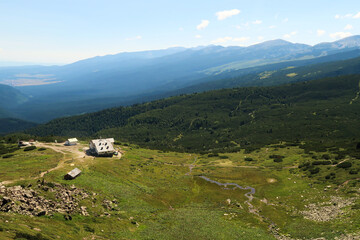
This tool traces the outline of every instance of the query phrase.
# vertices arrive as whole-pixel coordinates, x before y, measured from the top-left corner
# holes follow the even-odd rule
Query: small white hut
[[[74,169],[66,174],[64,177],[65,180],[72,180],[79,176],[81,174],[81,170],[77,168]]]
[[[77,138],[69,138],[65,143],[66,146],[70,146],[77,145],[78,141]]]

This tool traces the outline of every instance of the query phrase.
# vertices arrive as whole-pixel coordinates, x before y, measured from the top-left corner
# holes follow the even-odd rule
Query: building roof
[[[96,140],[91,140],[92,143],[95,147],[97,152],[99,153],[114,152],[115,150],[111,142],[111,140],[107,139],[94,139]]]
[[[68,142],[78,142],[77,138],[70,138],[69,137]]]
[[[74,169],[67,173],[67,175],[73,178],[77,177],[81,172],[81,170],[77,168]]]

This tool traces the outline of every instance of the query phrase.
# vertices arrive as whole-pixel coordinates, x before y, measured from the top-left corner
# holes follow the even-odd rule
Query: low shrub
[[[284,160],[281,158],[276,158],[272,160],[275,162],[282,162]]]
[[[330,161],[323,160],[317,160],[319,161],[314,161],[313,160],[312,165],[330,165],[333,163]]]
[[[14,154],[6,154],[1,157],[3,158],[10,158],[16,155]]]
[[[335,177],[335,173],[331,173],[327,175],[326,174],[325,179],[334,179]]]
[[[27,146],[29,147],[25,147],[24,150],[25,151],[30,151],[36,149],[36,146]]]
[[[40,151],[45,151],[47,149],[43,147],[41,147],[37,150]]]
[[[208,154],[208,157],[217,157],[220,155],[217,153],[212,153]]]
[[[345,168],[343,169],[350,168],[352,165],[352,163],[347,161],[345,162],[343,162],[337,165],[338,168]]]
[[[323,159],[328,160],[330,159],[330,156],[327,154],[323,154],[322,157]]]
[[[309,169],[309,172],[312,174],[316,174],[320,172],[320,168],[316,167],[318,168]]]
[[[275,155],[270,155],[269,158],[274,159],[283,159],[284,157],[285,156],[277,155],[273,154]]]
[[[245,157],[245,159],[243,160],[248,161],[254,161],[253,158],[249,157]]]
[[[357,174],[358,172],[358,170],[352,169],[349,171],[349,174]]]
[[[222,159],[228,159],[229,157],[225,155],[223,155],[218,158]]]

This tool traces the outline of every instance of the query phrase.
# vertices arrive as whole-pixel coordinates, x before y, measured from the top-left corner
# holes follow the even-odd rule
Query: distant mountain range
[[[260,79],[250,78],[249,73],[257,76],[266,71],[278,71],[282,68],[303,66],[336,61],[341,61],[360,57],[360,36],[354,36],[330,43],[323,43],[313,46],[292,43],[282,40],[273,40],[247,47],[236,47],[208,46],[193,48],[172,48],[161,50],[127,53],[123,53],[87,59],[63,66],[40,66],[0,67],[0,82],[16,86],[18,96],[14,95],[17,100],[11,101],[0,99],[0,117],[14,117],[37,122],[44,122],[57,117],[79,114],[100,110],[105,108],[144,102],[173,94],[180,94],[193,89],[200,91],[225,87],[242,86],[244,81],[238,79],[236,84],[229,84],[229,78],[241,78],[246,75],[246,86],[272,85],[302,80],[299,74],[278,81],[272,77],[264,77]],[[216,84],[209,88],[207,84],[211,85],[216,80]],[[341,72],[345,74],[354,72],[353,67],[350,72]]]

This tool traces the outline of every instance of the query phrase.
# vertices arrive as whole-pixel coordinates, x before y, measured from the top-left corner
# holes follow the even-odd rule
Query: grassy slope
[[[273,221],[280,229],[280,233],[299,238],[308,238],[324,237],[329,240],[348,232],[356,232],[360,223],[358,216],[360,210],[344,209],[344,214],[328,222],[316,222],[306,219],[297,211],[305,209],[305,204],[323,202],[333,196],[360,198],[353,190],[357,189],[359,182],[355,180],[337,190],[333,189],[344,181],[358,177],[345,171],[340,172],[335,166],[323,166],[320,173],[307,177],[310,173],[295,169],[287,168],[311,159],[314,154],[320,156],[325,153],[306,153],[298,147],[282,145],[272,145],[249,154],[244,152],[222,154],[212,157],[205,155],[199,155],[143,149],[133,146],[128,147],[122,146],[125,154],[121,159],[97,158],[93,160],[74,159],[62,168],[45,175],[45,181],[72,184],[98,194],[95,202],[83,201],[81,205],[87,206],[90,216],[73,215],[73,221],[65,221],[61,214],[50,217],[29,217],[0,212],[0,236],[4,239],[11,239],[15,236],[27,236],[26,239],[54,239],[58,236],[62,239],[90,239],[94,236],[98,239],[225,239],[274,239],[267,227]],[[247,191],[225,189],[196,177],[198,175],[204,175],[221,182],[234,182],[244,186],[256,187],[253,204],[267,220],[263,220],[248,211],[244,195]],[[78,178],[70,182],[63,180],[63,174],[74,167],[69,164],[73,164],[83,170],[83,174]],[[118,207],[114,210],[104,210],[101,206],[103,199],[115,199],[119,201]],[[323,178],[323,173],[337,170],[336,178],[329,182]],[[285,156],[283,162],[275,163],[268,157],[273,154]],[[186,175],[189,171],[188,165],[194,162],[195,157],[197,160],[191,176]],[[16,152],[13,162],[22,161],[21,152]],[[111,215],[107,217],[100,216],[104,211],[108,211]],[[32,179],[19,182],[25,185],[32,182]],[[328,184],[333,186],[326,193],[324,189]],[[1,170],[2,174],[10,178],[11,174]],[[225,199],[231,199],[232,204],[226,205]],[[253,161],[244,161],[245,157],[251,157]],[[263,204],[264,197],[270,204]],[[359,168],[359,163],[350,159]],[[241,166],[251,166],[257,168],[245,168]],[[135,220],[139,225],[131,224]],[[235,204],[240,202],[241,208]]]

